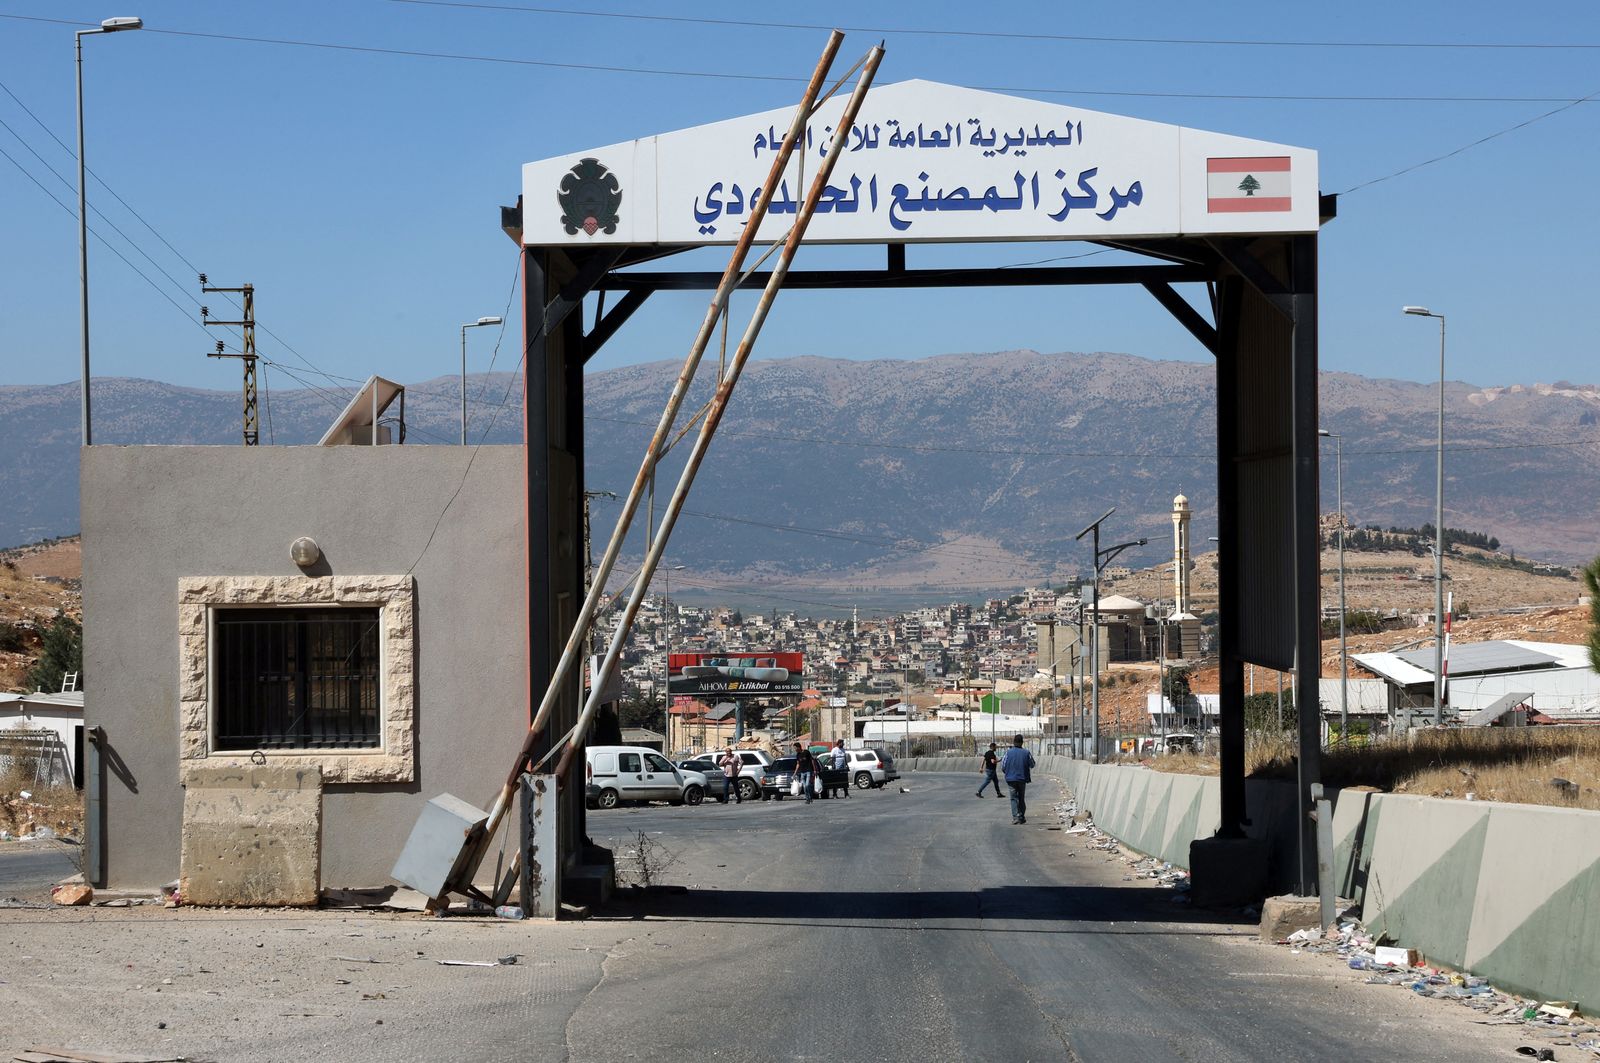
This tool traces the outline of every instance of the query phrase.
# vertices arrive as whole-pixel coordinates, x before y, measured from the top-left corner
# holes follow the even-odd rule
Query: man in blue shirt
[[[1023,736],[1019,734],[1014,737],[1013,747],[1007,750],[1001,762],[1001,771],[1009,787],[1011,810],[1014,824],[1026,823],[1026,811],[1025,792],[1026,786],[1031,780],[1031,771],[1035,763],[1032,753],[1023,748]]]

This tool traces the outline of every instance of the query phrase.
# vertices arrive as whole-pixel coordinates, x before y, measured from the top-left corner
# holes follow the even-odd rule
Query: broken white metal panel
[[[392,434],[387,427],[379,424],[381,416],[397,398],[402,398],[405,386],[373,374],[364,383],[319,441],[319,446],[384,444],[391,442]]]
[[[1502,696],[1484,708],[1464,718],[1462,722],[1464,726],[1478,727],[1489,726],[1506,714],[1524,703],[1532,697],[1532,692],[1513,691]]]
[[[911,80],[875,89],[870,104],[852,124],[807,239],[814,243],[933,242],[1131,238],[1213,234],[1316,233],[1320,223],[1317,153],[1313,150],[922,80]],[[790,119],[789,110],[773,110],[527,163],[523,169],[523,241],[528,247],[615,244],[715,245],[736,241]],[[774,230],[797,211],[806,186],[824,160],[846,102],[838,97],[820,106],[806,130],[805,144],[787,166],[771,211]]]
[[[391,873],[391,877],[430,898],[442,898],[446,892],[446,884],[457,879],[474,847],[466,843],[474,840],[484,828],[488,815],[468,803],[449,794],[441,794],[426,803]],[[470,881],[470,870],[465,877]]]

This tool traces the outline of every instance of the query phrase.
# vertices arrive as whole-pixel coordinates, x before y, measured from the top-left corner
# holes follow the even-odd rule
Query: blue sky
[[[316,380],[299,359],[346,378],[377,372],[411,382],[458,371],[460,322],[504,311],[516,264],[515,248],[498,229],[498,205],[514,202],[524,161],[794,103],[796,83],[606,72],[389,55],[143,32],[86,39],[88,164],[214,284],[254,283],[259,320],[299,354],[262,335],[262,353]],[[728,3],[655,5],[573,0],[586,10],[833,24],[884,31],[850,33],[844,55],[887,38],[883,82],[922,77],[1318,149],[1324,192],[1342,192],[1546,112],[1560,103],[1203,99],[1193,95],[1577,98],[1600,90],[1600,6],[1581,0],[1516,7],[1460,2],[1307,4],[1008,5],[817,3],[799,9]],[[1450,316],[1450,377],[1485,384],[1599,380],[1591,307],[1600,274],[1600,213],[1592,201],[1600,159],[1600,101],[1582,104],[1432,166],[1349,193],[1321,242],[1323,367],[1421,381],[1437,372],[1434,326],[1399,314],[1402,303],[1423,303]],[[88,21],[139,14],[149,28],[542,61],[797,78],[810,72],[825,36],[821,30],[704,25],[365,0],[311,3],[12,0],[0,15]],[[954,350],[1115,350],[1156,358],[1202,359],[1195,343],[1142,292],[1032,289],[983,291],[956,306],[940,292],[785,293],[764,332],[757,356],[920,357]],[[0,383],[56,383],[78,376],[76,221],[0,157]],[[237,363],[205,359],[209,338],[103,246],[90,244],[95,371],[225,390],[237,386]],[[72,207],[76,191],[52,177],[28,145],[72,182],[74,162],[18,104],[19,99],[67,145],[75,138],[71,25],[0,17],[0,99],[0,141],[0,147]],[[657,296],[591,366],[680,357],[704,311],[704,295]],[[175,280],[169,281],[98,219],[90,220],[190,313],[199,294],[190,269],[118,202],[91,183],[91,199]],[[1586,49],[1270,47],[1032,39],[1027,36],[1584,45]],[[912,249],[910,265],[1001,264],[1072,253],[1070,245],[1009,245]],[[474,370],[487,367],[494,329],[472,335]],[[1023,38],[917,35],[904,29],[978,30]],[[811,261],[879,261],[824,250]]]

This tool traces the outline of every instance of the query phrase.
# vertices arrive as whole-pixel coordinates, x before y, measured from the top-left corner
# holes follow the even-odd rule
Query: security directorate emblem
[[[561,180],[557,197],[563,212],[561,220],[567,235],[575,235],[581,229],[591,237],[599,230],[609,235],[615,234],[619,220],[618,209],[623,198],[618,178],[595,158],[583,158]]]

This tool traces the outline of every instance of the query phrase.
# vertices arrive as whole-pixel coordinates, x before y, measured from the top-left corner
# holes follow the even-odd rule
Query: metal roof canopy
[[[806,240],[818,244],[882,244],[885,268],[793,271],[784,285],[795,290],[1139,284],[1216,358],[1220,625],[1221,837],[1244,836],[1244,663],[1296,671],[1298,701],[1317,704],[1320,657],[1317,345],[1317,232],[1336,212],[1336,198],[1318,195],[1315,151],[922,81],[909,81],[872,90]],[[516,207],[501,207],[501,227],[523,248],[530,709],[541,701],[583,596],[583,366],[656,291],[715,289],[721,273],[635,268],[693,248],[733,243],[792,112],[783,109],[528,163]],[[1137,264],[1078,267],[907,269],[907,243],[1083,240],[1143,257]],[[833,136],[838,99],[818,108],[756,241],[781,237],[798,195]],[[1307,789],[1321,780],[1319,714],[1300,717],[1300,779]],[[576,855],[584,839],[581,801],[562,805],[559,849]],[[557,705],[545,735],[559,735],[577,719],[581,690],[575,681]],[[1315,881],[1315,844],[1304,816],[1302,885]],[[1173,287],[1204,283],[1204,313]],[[601,293],[591,327],[575,312],[592,292]],[[753,272],[743,286],[762,287],[768,276]]]
[[[1521,671],[1559,667],[1558,658],[1504,641],[1498,640],[1478,643],[1454,643],[1449,646],[1448,673],[1451,678],[1488,673]],[[1395,655],[1408,663],[1427,672],[1431,684],[1433,672],[1434,650],[1428,649],[1401,652]]]

